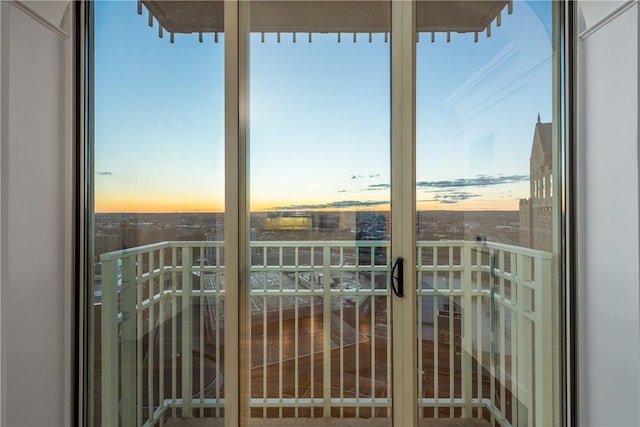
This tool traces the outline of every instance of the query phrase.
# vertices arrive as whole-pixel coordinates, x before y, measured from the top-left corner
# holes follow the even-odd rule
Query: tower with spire
[[[553,189],[554,180],[552,168],[552,123],[543,123],[539,112],[538,114],[532,144],[530,160],[530,198],[520,200],[520,245],[541,250],[552,251],[553,242],[552,235],[552,211],[554,194]]]

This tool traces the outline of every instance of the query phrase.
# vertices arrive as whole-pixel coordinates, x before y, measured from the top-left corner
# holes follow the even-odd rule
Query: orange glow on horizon
[[[519,211],[519,200],[513,200],[501,202],[477,200],[479,201],[470,200],[453,204],[442,204],[444,203],[430,201],[417,203],[417,210],[420,211],[430,210],[439,211]]]
[[[161,186],[148,185],[145,189],[131,189],[123,185],[115,188],[104,188],[96,189],[95,212],[106,213],[126,212],[137,213],[207,212],[224,212],[224,193],[201,188],[187,188],[183,190]],[[321,212],[390,211],[389,194],[379,194],[375,200],[356,197],[336,200],[336,194],[316,195],[309,194],[296,197],[282,195],[271,197],[253,192],[249,203],[251,212]],[[464,200],[454,200],[456,203],[443,203],[443,200],[434,200],[431,194],[416,194],[417,200],[416,205],[417,211],[519,211],[519,200],[523,197],[513,197],[522,191],[511,191],[510,197],[505,197],[506,191],[492,191]],[[427,200],[422,199],[426,196]]]
[[[177,200],[173,199],[159,200],[122,199],[110,200],[109,199],[96,200],[94,208],[96,213],[111,213],[120,212],[143,213],[160,213],[183,212],[224,212],[224,203],[220,201],[211,201],[203,202],[196,200]]]
[[[200,202],[195,200],[156,200],[152,201],[146,200],[129,199],[107,200],[103,199],[95,202],[95,213],[115,213],[120,212],[143,213],[199,212],[224,212],[224,202],[217,201]],[[479,201],[466,201],[453,204],[446,204],[431,201],[417,203],[417,211],[423,211],[431,210],[436,211],[515,211],[519,210],[518,201],[499,202]],[[275,203],[253,203],[250,208],[250,212],[263,212],[284,211],[297,212],[320,212],[341,211],[345,212],[356,211],[390,211],[390,204],[385,204],[366,206],[333,207],[288,209],[279,209],[274,207]]]

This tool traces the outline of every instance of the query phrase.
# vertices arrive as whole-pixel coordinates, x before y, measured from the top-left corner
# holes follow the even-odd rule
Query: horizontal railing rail
[[[389,274],[390,246],[388,241],[251,241],[250,246],[249,285],[250,405],[251,417],[350,417],[387,418],[391,416],[391,346]],[[551,423],[551,253],[491,242],[461,241],[420,241],[417,245],[417,278],[419,353],[419,405],[421,418],[460,416],[486,418],[501,425],[546,425]],[[165,242],[101,254],[102,425],[155,425],[168,416],[220,417],[223,413],[225,401],[223,382],[224,330],[224,243],[215,241]]]

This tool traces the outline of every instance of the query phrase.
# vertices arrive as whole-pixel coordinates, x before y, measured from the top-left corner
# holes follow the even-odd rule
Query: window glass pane
[[[553,78],[558,66],[552,43],[557,31],[552,25],[552,1],[514,1],[442,2],[418,1],[417,6],[417,148],[417,224],[418,324],[422,343],[419,347],[419,418],[475,417],[502,424],[502,416],[512,425],[557,425],[557,377],[559,357],[554,357],[558,333],[558,277],[551,261],[559,254],[558,218],[559,201],[550,185],[558,185],[559,143],[557,127],[559,92]],[[427,16],[442,16],[450,25],[424,24]]]
[[[94,84],[93,221],[92,341],[91,404],[93,426],[150,425],[189,413],[195,416],[224,417],[223,373],[224,301],[224,74],[224,43],[221,2],[165,2],[99,1],[94,3]]]
[[[353,424],[355,419],[376,419],[382,426],[391,424],[390,311],[390,299],[386,278],[389,259],[390,217],[390,3],[386,1],[306,1],[272,2],[250,2],[250,126],[250,282],[247,337],[250,356],[249,418],[259,426],[266,419],[289,419],[289,425],[300,425],[294,418],[349,418]]]

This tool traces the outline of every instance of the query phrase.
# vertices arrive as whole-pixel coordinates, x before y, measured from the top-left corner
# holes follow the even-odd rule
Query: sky
[[[167,34],[159,39],[156,22],[150,29],[146,13],[137,16],[135,1],[97,1],[95,7],[95,212],[211,212],[224,210],[224,35],[219,35],[217,44],[209,33],[201,44],[196,34],[177,34],[172,45]],[[291,34],[282,34],[279,43],[275,34],[252,34],[250,38],[249,128],[250,152],[250,210],[389,209],[390,191],[390,46],[383,34],[365,35],[343,34],[339,43],[336,34],[313,34],[311,44],[306,34],[298,36],[295,44]],[[513,15],[503,14],[501,27],[497,28],[494,20],[491,38],[481,34],[476,44],[472,34],[451,34],[450,43],[441,32],[432,44],[429,34],[422,34],[416,46],[417,60],[416,164],[418,209],[518,210],[518,200],[529,196],[529,157],[538,113],[544,123],[552,120],[550,3],[515,1]]]

